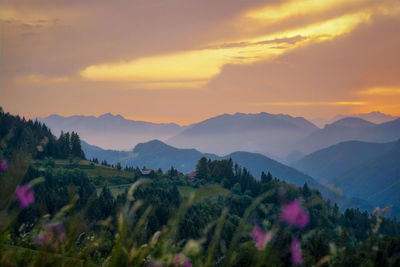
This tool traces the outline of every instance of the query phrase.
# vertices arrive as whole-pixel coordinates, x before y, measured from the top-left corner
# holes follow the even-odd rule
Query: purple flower
[[[0,170],[4,171],[8,169],[8,165],[7,160],[6,158],[0,158]]]
[[[292,260],[293,264],[300,264],[302,261],[302,255],[300,242],[297,238],[293,238],[291,243],[290,248],[292,256]]]
[[[23,208],[28,206],[33,203],[34,203],[35,199],[34,198],[34,192],[32,188],[28,185],[17,186],[15,193],[20,202],[20,203]]]
[[[263,249],[268,242],[272,239],[273,235],[269,232],[265,232],[257,225],[255,225],[253,229],[252,234],[253,239],[256,244],[257,249],[261,250],[262,249]]]
[[[191,261],[188,259],[184,262],[184,267],[191,267],[192,265]]]
[[[293,225],[301,228],[305,227],[308,223],[309,222],[309,218],[308,213],[301,208],[301,203],[298,199],[284,206],[280,215],[281,220],[291,225]]]

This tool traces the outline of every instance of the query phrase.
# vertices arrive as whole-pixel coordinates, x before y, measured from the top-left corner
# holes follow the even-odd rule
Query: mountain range
[[[43,118],[35,118],[39,121],[43,122],[51,129],[54,134],[58,136],[61,131],[74,131],[78,133],[82,139],[105,149],[126,150],[132,149],[137,143],[144,142],[154,139],[164,140],[179,133],[187,128],[174,123],[155,123],[140,121],[129,120],[120,115],[114,115],[107,113],[98,117],[92,116],[77,116],[65,117],[57,115],[53,115]]]
[[[360,114],[351,114],[350,117],[362,118],[361,119],[372,122],[376,124],[384,123],[395,119],[398,118],[398,117],[376,111],[373,112]],[[342,119],[350,116],[346,115],[341,114],[335,116],[330,119],[318,118],[311,119],[310,121],[319,127],[322,128],[327,124],[331,124],[341,119]]]
[[[98,117],[90,116],[80,116],[64,117],[56,115],[37,119],[48,125],[57,136],[62,130],[78,132],[82,139],[104,149],[123,150],[130,151],[136,144],[156,139],[160,140],[172,146],[179,148],[196,149],[203,153],[212,153],[220,156],[229,154],[238,151],[244,151],[262,154],[279,161],[286,163],[293,162],[308,154],[320,149],[345,141],[355,140],[371,142],[389,142],[400,138],[400,119],[378,124],[358,118],[347,117],[326,125],[322,130],[304,118],[280,114],[271,114],[262,112],[257,114],[248,114],[240,113],[220,115],[188,126],[180,126],[174,123],[164,124],[129,120],[119,115],[105,114]]]
[[[195,148],[203,152],[215,153],[221,155],[227,154],[237,151],[244,151],[260,153],[275,158],[283,157],[291,151],[291,147],[299,141],[318,129],[314,124],[301,117],[294,117],[282,114],[270,114],[262,112],[257,114],[250,114],[236,113],[232,115],[226,114],[211,118],[193,125],[175,136],[166,140],[168,144],[181,148]]]
[[[323,148],[331,146],[341,142],[355,140],[369,142],[387,142],[394,141],[400,138],[400,118],[385,123],[377,124],[358,118],[348,117],[327,125],[322,129],[315,131],[305,138],[297,143],[294,149],[295,151],[299,151],[304,154],[308,154]]]

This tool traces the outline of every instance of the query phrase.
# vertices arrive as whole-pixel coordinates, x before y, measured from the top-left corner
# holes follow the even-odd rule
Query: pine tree
[[[82,149],[79,135],[77,133],[73,132],[71,133],[70,142],[71,150],[72,154],[74,157],[85,158]]]
[[[196,178],[203,179],[204,179],[208,180],[210,177],[210,171],[207,160],[205,157],[202,157],[198,162],[196,166]]]
[[[119,171],[121,171],[122,167],[120,162],[117,162],[116,165],[116,169]]]

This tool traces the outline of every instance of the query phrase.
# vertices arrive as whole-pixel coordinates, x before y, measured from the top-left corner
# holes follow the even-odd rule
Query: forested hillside
[[[4,156],[10,156],[17,151],[23,151],[35,158],[51,157],[56,158],[63,158],[74,157],[83,158],[85,157],[81,147],[80,138],[77,133],[61,132],[60,137],[57,139],[46,125],[37,121],[28,120],[4,112],[0,106],[0,129],[1,151]]]

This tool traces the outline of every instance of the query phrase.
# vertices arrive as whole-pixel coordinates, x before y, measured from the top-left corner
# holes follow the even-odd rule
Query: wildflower
[[[185,259],[185,256],[181,253],[179,253],[179,254],[175,256],[175,257],[172,261],[175,266],[179,266],[183,264]]]
[[[309,217],[307,212],[301,209],[301,203],[298,199],[284,206],[280,216],[281,220],[291,225],[293,225],[301,228],[305,227],[308,223],[309,221]]]
[[[292,258],[292,263],[295,264],[300,264],[302,260],[302,255],[300,242],[297,238],[293,238],[290,247]]]
[[[4,171],[8,169],[8,164],[6,158],[0,158],[0,170]]]
[[[172,262],[175,266],[179,266],[190,267],[192,266],[190,259],[186,258],[184,254],[180,253],[179,254],[175,256],[175,257],[172,261]]]
[[[15,193],[20,202],[21,206],[24,208],[28,206],[33,203],[34,203],[34,192],[32,188],[28,185],[17,186]]]
[[[41,245],[51,246],[56,247],[62,242],[65,240],[65,232],[64,228],[62,224],[58,222],[54,222],[56,223],[46,223],[44,229],[44,231],[41,231],[40,234],[35,237],[35,242]]]
[[[255,225],[252,232],[252,236],[257,248],[258,249],[260,250],[264,248],[267,243],[272,239],[273,235],[269,232],[264,232],[261,228],[256,225]]]
[[[161,263],[153,260],[151,260],[148,264],[149,267],[162,267],[165,265]]]

